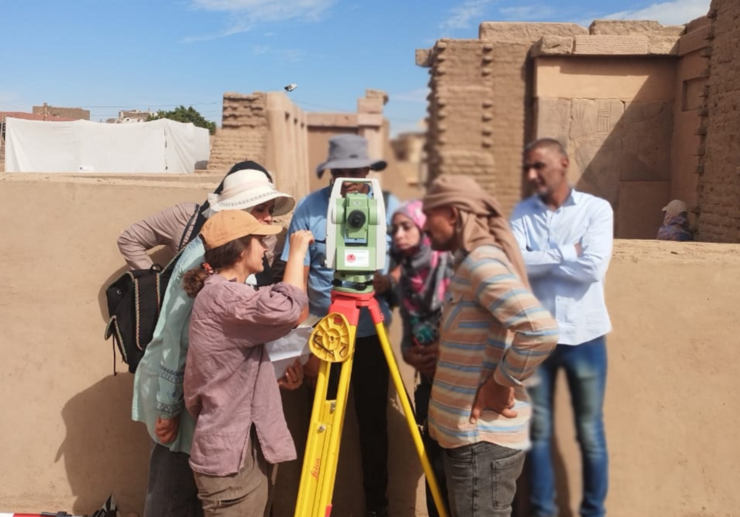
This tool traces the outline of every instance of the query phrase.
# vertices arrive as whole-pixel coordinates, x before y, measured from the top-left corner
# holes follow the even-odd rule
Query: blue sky
[[[299,85],[289,96],[307,111],[355,111],[356,99],[368,88],[385,90],[391,97],[385,111],[394,132],[417,129],[426,112],[427,70],[415,66],[414,50],[430,47],[441,37],[476,38],[480,21],[566,21],[588,24],[592,19],[604,17],[654,19],[666,24],[684,23],[707,12],[711,0],[589,0],[149,0],[0,0],[0,23],[4,43],[0,48],[0,111],[30,111],[33,105],[75,106],[90,109],[92,121],[114,117],[120,109],[165,109],[179,104],[192,105],[208,118],[220,123],[222,94],[227,91],[246,92],[279,90],[291,82]]]

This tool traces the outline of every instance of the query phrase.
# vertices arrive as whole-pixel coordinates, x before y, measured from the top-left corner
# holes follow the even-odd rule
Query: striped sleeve
[[[479,304],[490,312],[513,336],[512,342],[494,371],[494,378],[499,384],[510,387],[519,386],[532,375],[535,369],[550,353],[558,342],[558,326],[556,321],[512,271],[509,261],[486,258],[471,264],[470,273],[471,288]]]

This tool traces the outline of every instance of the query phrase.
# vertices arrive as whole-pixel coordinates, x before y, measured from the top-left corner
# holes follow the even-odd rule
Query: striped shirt
[[[523,383],[554,348],[558,339],[558,325],[549,313],[520,281],[503,251],[496,246],[482,246],[466,255],[459,251],[455,259],[454,274],[449,285],[441,327],[440,356],[435,375],[429,412],[430,434],[445,448],[454,448],[480,442],[488,442],[515,449],[529,449],[529,424],[531,408]],[[484,410],[476,424],[471,424],[469,419],[478,388],[493,376],[499,384],[515,389],[517,417],[508,419],[490,410]]]

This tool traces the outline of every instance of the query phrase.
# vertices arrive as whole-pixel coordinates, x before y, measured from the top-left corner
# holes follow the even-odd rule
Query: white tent
[[[5,172],[82,173],[193,173],[196,162],[209,160],[209,132],[205,129],[165,119],[142,123],[122,124],[110,124],[85,121],[61,122],[44,122],[7,118],[5,142]]]

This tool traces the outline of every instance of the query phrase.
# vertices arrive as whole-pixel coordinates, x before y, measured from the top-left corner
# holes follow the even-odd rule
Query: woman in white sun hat
[[[166,291],[154,334],[136,371],[132,407],[132,419],[145,423],[153,441],[150,459],[150,466],[144,517],[193,516],[203,515],[192,471],[188,463],[195,422],[184,408],[183,382],[188,345],[188,329],[193,302],[183,289],[182,282],[184,274],[204,262],[205,247],[201,238],[194,238],[183,251],[176,264]],[[225,210],[241,210],[251,213],[261,224],[271,224],[273,215],[289,214],[295,204],[294,197],[276,190],[261,166],[234,171],[224,179],[221,194],[209,195],[208,209],[202,214],[204,218]],[[303,372],[298,362],[280,382],[283,389],[296,389]],[[271,284],[253,276],[247,282],[257,285]]]

